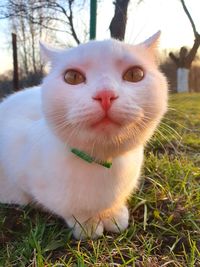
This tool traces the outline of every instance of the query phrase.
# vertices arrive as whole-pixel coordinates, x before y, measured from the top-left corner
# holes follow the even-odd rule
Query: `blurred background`
[[[40,57],[39,46],[39,39],[58,47],[72,47],[92,39],[100,40],[112,37],[122,40],[128,43],[136,44],[141,42],[159,30],[162,30],[161,40],[159,48],[159,62],[161,70],[166,74],[170,85],[170,91],[174,93],[183,91],[196,92],[200,92],[200,53],[198,50],[200,43],[200,19],[199,15],[200,5],[200,0],[115,0],[28,0],[0,0],[0,98],[14,91],[39,84],[45,74],[45,69]]]

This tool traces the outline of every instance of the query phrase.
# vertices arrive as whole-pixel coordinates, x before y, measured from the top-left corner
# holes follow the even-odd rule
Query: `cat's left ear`
[[[58,54],[62,51],[62,49],[58,49],[53,47],[46,43],[42,41],[40,41],[40,51],[42,59],[45,62],[43,63],[52,62],[57,58]]]
[[[153,50],[157,50],[156,49],[158,46],[160,39],[161,31],[159,31],[157,32],[142,43],[142,45],[143,45],[148,48]]]

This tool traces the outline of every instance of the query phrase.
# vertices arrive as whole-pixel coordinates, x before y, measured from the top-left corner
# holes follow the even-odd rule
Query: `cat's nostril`
[[[95,100],[99,101],[102,107],[105,111],[109,110],[111,106],[113,101],[117,99],[118,97],[115,93],[114,91],[110,90],[103,90],[99,92],[92,98]]]

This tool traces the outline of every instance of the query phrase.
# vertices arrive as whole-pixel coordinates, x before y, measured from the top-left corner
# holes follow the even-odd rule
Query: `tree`
[[[109,29],[110,29],[111,37],[116,39],[123,40],[124,40],[126,28],[127,18],[127,13],[128,5],[130,0],[116,0],[114,3],[115,7],[115,11],[113,19],[111,21]]]
[[[40,60],[39,40],[45,38],[44,35],[48,36],[49,39],[54,37],[52,33],[49,29],[44,29],[42,25],[44,21],[43,15],[45,12],[45,15],[50,17],[55,13],[51,10],[47,11],[42,8],[33,8],[35,1],[31,0],[21,0],[15,1],[11,0],[7,0],[5,7],[0,9],[0,17],[8,19],[11,30],[13,32],[17,35],[18,49],[17,53],[18,53],[19,70],[20,74],[20,80],[35,79],[41,78],[42,73],[43,69],[43,65]],[[37,18],[38,21],[40,21],[40,24],[34,24],[32,18]],[[49,27],[53,27],[53,22],[45,21],[45,23],[48,23]],[[23,87],[30,84],[22,84]]]
[[[184,1],[185,0],[180,0],[183,8],[191,24],[194,34],[194,42],[193,46],[189,51],[186,47],[181,47],[179,54],[179,56],[174,55],[174,53],[170,52],[169,55],[170,57],[176,65],[177,69],[177,92],[188,92],[189,90],[189,71],[191,67],[193,61],[197,53],[198,49],[200,45],[200,34],[197,32],[195,24],[188,10]]]
[[[11,0],[5,0],[4,5],[0,5],[0,19],[7,19],[9,23],[12,32],[17,34],[18,51],[17,52],[18,56],[19,72],[20,82],[23,81],[19,86],[22,87],[32,85],[31,82],[37,83],[41,78],[43,67],[40,59],[39,42],[40,39],[50,42],[57,39],[55,36],[58,32],[63,33],[63,36],[66,36],[66,42],[70,46],[77,44],[84,40],[86,35],[85,26],[80,17],[74,22],[74,12],[82,9],[85,2],[84,0],[77,1],[73,0],[17,0],[19,1]],[[81,24],[80,31],[76,24],[77,21]]]
[[[85,33],[84,26],[80,27],[76,27],[77,21],[81,21],[81,18],[74,20],[74,16],[75,12],[82,9],[85,3],[90,1],[81,0],[77,1],[73,0],[17,0],[19,1],[11,0],[6,0],[4,7],[0,6],[0,18],[8,18],[12,29],[17,35],[19,51],[18,49],[20,69],[22,76],[28,76],[32,73],[37,73],[41,72],[42,68],[40,61],[38,45],[40,39],[46,40],[45,35],[49,36],[53,33],[62,32],[68,41],[69,39],[67,36],[73,37],[71,39],[76,44],[81,43],[85,37]],[[130,0],[115,0],[115,14],[110,25],[111,37],[118,39],[123,40],[125,35],[127,16],[127,10]],[[69,45],[73,45],[72,41]],[[51,38],[55,40],[56,38]]]
[[[31,0],[26,1],[24,0],[15,1],[13,0],[7,0],[7,10],[3,9],[3,12],[0,13],[0,18],[22,17],[30,21],[32,25],[36,24],[46,29],[57,32],[62,32],[73,37],[73,38],[77,45],[81,42],[75,29],[73,11],[75,0],[35,0],[37,1]]]

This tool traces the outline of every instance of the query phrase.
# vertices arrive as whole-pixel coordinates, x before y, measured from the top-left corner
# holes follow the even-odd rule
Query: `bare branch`
[[[75,0],[68,0],[69,6],[70,15],[68,17],[69,22],[72,35],[77,43],[78,44],[80,44],[80,41],[75,31],[73,21],[73,16],[72,5],[74,1]]]
[[[200,35],[197,33],[193,46],[189,52],[186,58],[186,61],[189,69],[191,66],[192,62],[194,59],[197,53],[198,49],[200,45]]]
[[[73,15],[73,8],[72,8],[75,1],[73,0],[69,0],[65,1],[68,3],[68,8],[65,8],[65,7],[61,2],[52,0],[38,0],[34,1],[32,5],[27,5],[29,4],[25,1],[20,1],[8,0],[8,7],[6,11],[0,13],[0,19],[16,17],[22,17],[26,19],[32,23],[39,25],[49,30],[63,32],[71,35],[74,39],[77,44],[80,44],[80,39],[79,39],[75,29]],[[69,30],[60,30],[59,27],[53,27],[48,24],[48,17],[46,16],[46,12],[43,12],[42,19],[37,17],[38,16],[31,16],[32,13],[33,15],[36,10],[51,10],[53,15],[51,18],[51,21],[60,22],[68,27]],[[62,18],[66,18],[66,22],[64,19]]]
[[[191,24],[191,25],[194,33],[195,39],[198,34],[198,32],[197,32],[195,24],[190,14],[189,10],[188,10],[184,1],[185,0],[180,0],[183,8]]]

